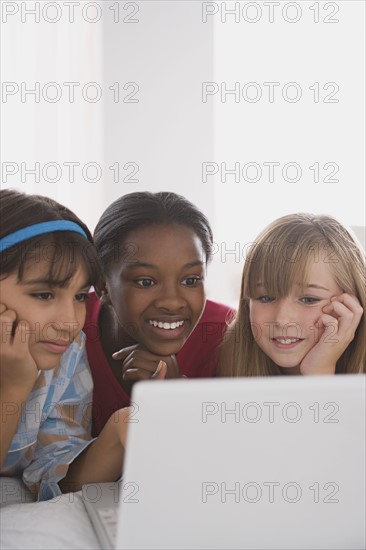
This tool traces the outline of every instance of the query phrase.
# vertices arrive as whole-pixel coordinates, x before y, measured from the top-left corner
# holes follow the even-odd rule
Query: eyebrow
[[[51,288],[52,287],[59,286],[59,287],[63,286],[62,282],[53,281],[49,279],[44,279],[40,278],[40,279],[21,280],[18,284],[24,286],[28,286],[44,285]],[[79,287],[81,289],[87,288],[91,286],[91,282],[87,282]]]
[[[143,268],[154,269],[160,269],[157,265],[145,262],[135,261],[124,266],[124,268],[131,269]],[[195,267],[204,267],[204,262],[199,260],[194,261],[190,262],[181,267],[184,269],[187,269]]]
[[[307,287],[305,288],[311,288],[320,289],[324,290],[329,291],[329,289],[325,287],[319,285],[313,284],[309,284],[305,286]]]
[[[311,283],[307,285],[305,285],[305,288],[310,288],[319,289],[327,291],[329,291],[329,289],[320,285],[314,284],[315,283]],[[256,284],[256,287],[262,288],[266,288],[266,285],[263,283],[261,282]],[[302,286],[301,283],[297,283],[298,286]]]

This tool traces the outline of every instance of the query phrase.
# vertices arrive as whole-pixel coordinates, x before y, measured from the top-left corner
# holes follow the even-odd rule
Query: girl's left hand
[[[357,328],[363,315],[363,309],[359,301],[354,295],[344,293],[340,295],[332,297],[330,303],[322,308],[323,313],[319,318],[317,322],[317,327],[320,332],[320,339],[305,357],[300,365],[300,371],[302,375],[315,374],[334,374],[336,369],[336,363],[353,339]]]

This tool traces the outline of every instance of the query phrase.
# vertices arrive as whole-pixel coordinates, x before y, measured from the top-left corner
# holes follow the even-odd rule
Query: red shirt
[[[122,388],[115,377],[104,353],[99,335],[98,319],[101,307],[101,303],[93,292],[86,302],[86,321],[83,329],[87,337],[86,349],[94,383],[93,404],[93,415],[94,435],[98,435],[113,412],[130,404],[130,398]],[[176,356],[181,374],[185,375],[189,378],[203,378],[215,376],[218,362],[218,348],[233,312],[228,306],[207,300],[203,315],[192,333]]]

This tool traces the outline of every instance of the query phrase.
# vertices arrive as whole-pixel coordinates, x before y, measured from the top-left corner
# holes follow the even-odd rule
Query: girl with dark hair
[[[110,415],[116,410],[129,405],[133,382],[154,377],[211,377],[216,375],[218,351],[231,311],[229,307],[206,300],[205,289],[206,266],[211,258],[213,237],[209,222],[202,212],[182,196],[169,192],[135,192],[121,197],[111,204],[102,215],[95,229],[94,238],[103,269],[103,283],[96,288],[99,300],[94,296],[87,302],[87,319],[84,329],[87,335],[87,350],[94,381],[93,409],[94,431],[98,434]]]
[[[57,202],[42,196],[28,195],[12,190],[2,190],[0,194],[0,311],[1,363],[0,372],[1,440],[0,476],[21,477],[32,494],[40,500],[46,500],[64,492],[79,490],[82,484],[91,481],[113,481],[119,476],[123,457],[125,435],[124,410],[120,414],[120,423],[113,417],[97,441],[92,442],[90,434],[91,414],[92,380],[85,352],[85,336],[82,332],[85,316],[85,304],[91,285],[97,285],[100,277],[99,262],[90,232],[77,216]],[[104,453],[108,453],[108,460],[104,460]]]

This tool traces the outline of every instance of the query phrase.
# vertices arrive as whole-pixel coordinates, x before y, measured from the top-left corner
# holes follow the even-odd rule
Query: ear
[[[104,304],[111,304],[109,295],[106,283],[104,280],[101,285],[100,285],[98,289],[96,289],[96,293],[100,301]]]

